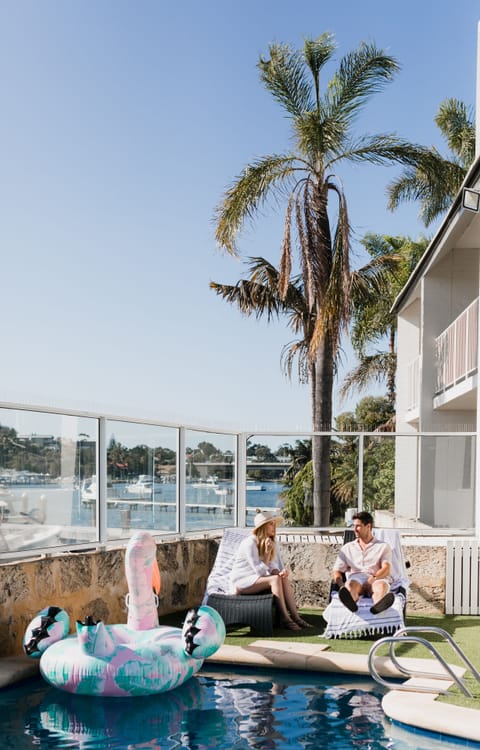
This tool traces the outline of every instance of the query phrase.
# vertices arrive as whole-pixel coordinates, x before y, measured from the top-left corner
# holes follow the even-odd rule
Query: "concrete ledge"
[[[480,742],[480,711],[473,709],[455,706],[442,702],[435,701],[439,694],[431,693],[405,692],[392,690],[382,699],[382,708],[387,716],[394,721],[400,722],[409,728],[414,727],[421,730],[433,732],[450,737],[454,737],[476,742]]]

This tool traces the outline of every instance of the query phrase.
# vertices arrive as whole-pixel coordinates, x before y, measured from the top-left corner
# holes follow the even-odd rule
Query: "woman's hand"
[[[287,578],[288,576],[288,571],[286,569],[282,569],[284,570],[280,571],[278,575],[282,578]]]

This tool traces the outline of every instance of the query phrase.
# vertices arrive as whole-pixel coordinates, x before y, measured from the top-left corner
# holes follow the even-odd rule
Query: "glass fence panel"
[[[367,510],[374,515],[376,525],[404,528],[475,530],[475,437],[471,435],[398,435],[394,433],[333,433],[330,437],[330,512],[326,527],[349,525],[357,509]],[[251,435],[247,442],[247,460],[246,525],[252,526],[256,508],[275,510],[282,514],[285,526],[308,527],[313,526],[314,483],[312,461],[312,439],[308,436],[302,437]],[[254,479],[257,485],[254,489],[263,491],[254,494],[247,489]]]
[[[82,485],[86,477],[97,475],[98,420],[94,418],[73,416],[18,409],[0,408],[0,553],[4,553],[98,541],[96,504],[86,509],[81,502]]]
[[[419,484],[419,509],[418,518],[421,523],[432,528],[458,528],[473,529],[475,525],[475,467],[476,443],[475,436],[459,435],[448,436],[420,436],[419,441],[418,470]]]
[[[340,527],[350,523],[357,508],[372,512],[376,525],[433,530],[458,529],[475,534],[475,483],[476,437],[472,434],[416,434],[336,432],[326,437],[327,475],[330,480],[328,521],[314,525],[314,504],[317,500],[312,465],[312,436],[253,434],[249,436],[185,429],[185,455],[179,463],[178,446],[183,437],[181,428],[106,419],[100,446],[100,418],[4,407],[0,408],[0,557],[11,559],[11,553],[97,543],[126,538],[137,528],[168,533],[212,530],[237,524],[253,526],[257,508],[282,514],[285,527]],[[107,470],[107,493],[104,498],[100,492],[98,457],[104,457]],[[179,497],[178,468],[185,460],[185,497]],[[239,452],[238,481],[236,474],[238,438],[247,440]],[[105,532],[100,540],[99,518],[106,519]]]
[[[235,522],[236,492],[235,483],[236,435],[187,430],[185,438],[186,442],[185,456],[186,466],[186,531],[232,526]]]
[[[106,421],[107,449],[107,535],[109,540],[131,536],[131,531],[142,529],[160,532],[177,532],[177,478],[176,474],[178,433],[178,428],[111,420]]]
[[[378,515],[377,525],[380,525],[380,512],[384,517],[393,515],[395,508],[395,477],[396,469],[395,438],[386,432],[377,436],[367,435],[363,437],[363,488],[362,505],[363,509]]]
[[[310,436],[302,437],[285,435],[281,436],[252,435],[247,439],[246,454],[246,504],[245,525],[253,526],[257,510],[281,513],[287,526],[310,526],[313,522],[313,484],[311,468],[311,460],[312,442]]]

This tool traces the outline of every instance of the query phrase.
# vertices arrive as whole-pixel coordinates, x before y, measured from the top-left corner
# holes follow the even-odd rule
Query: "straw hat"
[[[283,522],[283,517],[279,516],[275,516],[273,512],[269,511],[263,511],[257,507],[256,511],[256,515],[254,521],[254,528],[257,529],[269,522],[274,521],[277,526]]]

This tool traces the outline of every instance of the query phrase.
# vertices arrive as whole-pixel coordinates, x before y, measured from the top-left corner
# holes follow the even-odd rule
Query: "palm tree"
[[[381,134],[354,139],[351,132],[355,117],[368,98],[390,80],[398,69],[397,61],[372,45],[363,43],[343,58],[337,71],[322,95],[320,89],[320,73],[333,54],[336,47],[333,36],[327,32],[316,39],[307,39],[300,51],[283,44],[271,44],[268,58],[260,58],[258,65],[262,82],[291,120],[294,149],[289,153],[267,155],[248,164],[226,192],[216,212],[216,238],[221,248],[237,256],[236,238],[246,220],[253,219],[269,197],[287,200],[285,227],[279,267],[278,290],[280,299],[285,299],[289,289],[292,267],[292,247],[297,240],[303,290],[307,307],[313,318],[314,326],[308,350],[309,369],[314,372],[311,412],[313,432],[318,433],[331,430],[334,364],[342,333],[346,330],[351,313],[350,234],[346,197],[341,182],[333,171],[342,160],[380,164],[395,162],[416,165],[425,151],[392,135]],[[317,434],[313,440],[314,505],[314,525],[327,525],[329,521],[330,499],[330,438]],[[337,218],[330,220],[328,199],[333,195],[336,201]]]
[[[354,302],[353,323],[351,330],[351,340],[354,351],[359,361],[356,367],[345,376],[339,395],[345,396],[354,389],[363,390],[373,381],[379,382],[386,381],[388,402],[394,407],[396,395],[396,367],[397,363],[396,350],[397,316],[390,310],[397,296],[407,281],[413,269],[427,248],[428,240],[424,238],[417,241],[401,236],[394,237],[369,233],[363,238],[362,243],[371,258],[386,258],[395,264],[391,270],[386,268],[384,289],[382,295],[374,295],[358,304]],[[388,351],[378,350],[372,353],[369,347],[386,340]]]
[[[475,124],[464,103],[451,97],[441,103],[435,121],[445,139],[452,153],[450,158],[443,158],[435,147],[431,147],[417,165],[409,165],[399,177],[388,186],[389,208],[394,211],[402,201],[420,201],[420,218],[427,227],[448,209],[460,188],[469,166],[473,161],[475,153]]]

